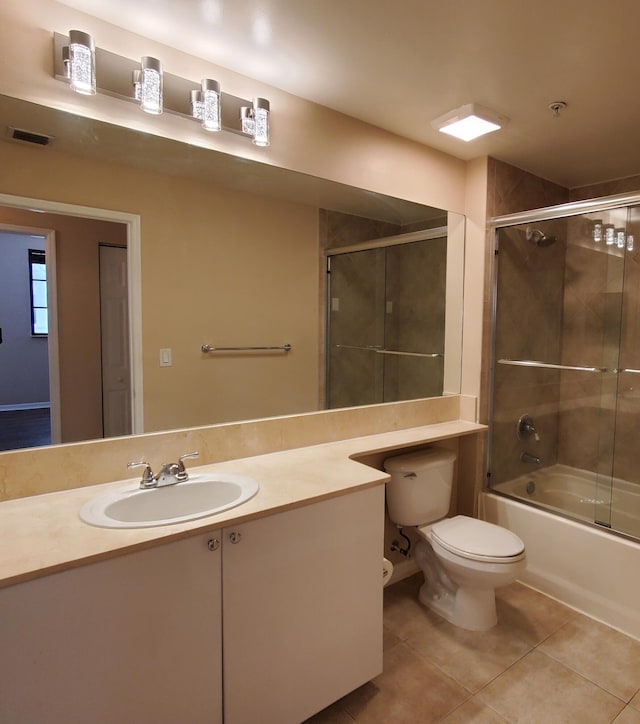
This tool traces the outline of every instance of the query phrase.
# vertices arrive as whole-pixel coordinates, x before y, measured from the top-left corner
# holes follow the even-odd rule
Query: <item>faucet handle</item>
[[[180,482],[184,481],[188,479],[188,474],[185,467],[184,462],[185,459],[198,458],[199,454],[198,450],[190,453],[185,454],[179,457],[178,464],[178,468],[176,476]]]
[[[139,467],[145,467],[140,483],[140,487],[143,488],[154,487],[156,483],[152,470],[149,464],[145,461],[138,461],[136,462],[130,462],[127,464],[127,468],[131,469]]]
[[[519,439],[524,439],[532,435],[537,443],[540,439],[533,419],[530,415],[524,414],[519,419],[517,425],[517,435]]]

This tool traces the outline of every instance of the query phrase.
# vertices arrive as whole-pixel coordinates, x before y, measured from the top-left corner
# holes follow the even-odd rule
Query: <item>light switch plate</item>
[[[159,356],[160,358],[160,366],[165,367],[172,366],[172,352],[171,348],[164,348],[160,350]]]

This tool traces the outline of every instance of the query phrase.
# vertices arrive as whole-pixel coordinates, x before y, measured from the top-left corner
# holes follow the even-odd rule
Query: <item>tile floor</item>
[[[498,625],[489,632],[471,632],[456,628],[422,606],[416,599],[421,577],[414,576],[385,589],[384,612],[384,673],[308,720],[307,724],[425,724],[429,722],[500,724],[507,722],[530,722],[536,724],[606,724],[640,724],[640,643],[533,590],[517,583],[497,591]]]

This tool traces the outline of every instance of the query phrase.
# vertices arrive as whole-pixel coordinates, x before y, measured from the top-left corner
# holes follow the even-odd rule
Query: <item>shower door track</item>
[[[491,217],[488,222],[488,227],[490,231],[498,229],[502,227],[523,224],[608,210],[640,204],[640,193],[633,194],[619,194],[595,199],[572,202],[505,215]]]

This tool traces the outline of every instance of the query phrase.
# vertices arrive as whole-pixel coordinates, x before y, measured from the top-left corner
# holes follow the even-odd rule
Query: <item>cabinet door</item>
[[[223,530],[224,688],[225,724],[288,723],[296,724],[382,672],[382,571],[384,508],[384,488],[380,486],[285,512]]]
[[[209,550],[208,541],[220,537],[214,531],[55,574],[0,590],[0,721],[4,724],[161,724],[221,722],[221,601],[220,586],[221,550]]]

